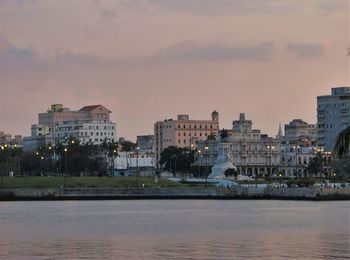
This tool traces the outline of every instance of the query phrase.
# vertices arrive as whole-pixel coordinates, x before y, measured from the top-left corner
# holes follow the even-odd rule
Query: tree
[[[309,173],[314,175],[316,176],[322,172],[323,168],[323,164],[324,160],[321,152],[318,152],[316,156],[310,160],[310,161],[306,169]]]
[[[121,144],[122,146],[122,151],[126,153],[126,166],[127,168],[129,164],[128,161],[128,152],[130,152],[135,149],[136,149],[137,145],[137,144],[127,140],[125,141]]]
[[[334,147],[333,152],[334,156],[335,156],[341,159],[348,157],[349,153],[350,143],[350,127],[348,127],[341,132],[340,132],[336,139],[336,143]]]
[[[216,139],[216,135],[215,134],[211,132],[208,136],[207,139],[207,141],[215,141]]]
[[[223,128],[220,132],[220,136],[222,141],[225,141],[223,142],[227,141],[228,135],[228,130]]]
[[[175,175],[177,171],[184,173],[190,171],[191,165],[193,163],[194,159],[194,151],[192,151],[188,148],[181,148],[173,146],[170,146],[165,149],[161,152],[159,164],[163,166],[166,170],[174,172],[174,176]]]
[[[101,150],[105,157],[105,159],[108,163],[110,171],[110,174],[113,175],[114,171],[114,160],[116,155],[117,157],[118,153],[118,144],[113,141],[115,140],[109,141],[106,137],[103,142],[100,146]]]

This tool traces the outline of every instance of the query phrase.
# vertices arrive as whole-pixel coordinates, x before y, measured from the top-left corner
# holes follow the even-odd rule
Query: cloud
[[[204,45],[200,45],[195,42],[182,42],[174,45],[161,50],[153,57],[154,60],[159,61],[219,61],[242,60],[248,60],[261,61],[265,60],[270,59],[274,51],[274,44],[271,42],[266,42],[255,45],[249,46],[227,46],[219,44]]]
[[[9,41],[5,35],[0,35],[0,72],[5,75],[11,73],[18,72],[22,70],[29,71],[40,70],[45,71],[68,67],[72,68],[76,67],[91,68],[95,67],[104,68],[114,66],[121,64],[119,60],[107,59],[91,54],[80,53],[70,50],[57,50],[52,56],[40,56],[37,50],[32,47],[20,47],[13,44]]]
[[[94,0],[94,2],[93,2],[97,10],[97,11],[103,20],[108,21],[110,21],[119,16],[117,9],[111,6],[111,2],[107,2],[102,0]]]
[[[291,52],[296,55],[297,58],[301,59],[313,57],[318,57],[324,55],[324,46],[320,44],[316,44],[298,43],[289,43],[287,46],[287,50]]]
[[[140,11],[148,12],[151,10],[162,10],[172,12],[176,12],[189,13],[201,15],[222,15],[226,14],[230,15],[235,14],[233,15],[262,14],[272,14],[270,13],[279,14],[302,12],[312,10],[317,12],[335,12],[344,10],[347,4],[347,0],[339,0],[335,1],[325,0],[307,0],[309,1],[301,0],[285,1],[273,0],[141,0],[135,1],[131,0],[127,1],[125,0],[120,2],[125,6]]]
[[[0,4],[4,3],[4,4],[8,3],[12,3],[10,4],[14,3],[21,6],[22,5],[33,3],[38,1],[40,0],[0,0]]]

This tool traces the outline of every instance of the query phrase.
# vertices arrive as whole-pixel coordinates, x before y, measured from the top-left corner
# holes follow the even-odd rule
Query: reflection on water
[[[350,202],[311,202],[289,201],[207,201],[203,200],[171,201],[148,200],[150,201],[99,201],[35,202],[0,202],[0,259],[175,259],[242,259],[246,258],[267,259],[294,258],[313,259],[335,259],[350,258],[349,217]]]

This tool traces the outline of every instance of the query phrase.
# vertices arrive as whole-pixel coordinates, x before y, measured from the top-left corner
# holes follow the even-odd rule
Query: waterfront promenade
[[[113,199],[117,200],[136,199],[270,199],[293,200],[350,200],[350,188],[325,188],[321,190],[319,187],[305,188],[291,188],[275,187],[269,186],[264,188],[258,187],[241,187],[237,186],[232,188],[206,187],[185,187],[133,188],[74,188],[28,189],[4,189],[0,190],[0,200],[4,201],[19,200],[109,200]]]

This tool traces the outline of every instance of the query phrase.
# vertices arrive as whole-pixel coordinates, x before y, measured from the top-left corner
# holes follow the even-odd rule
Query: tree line
[[[35,151],[28,151],[24,152],[22,148],[6,145],[2,145],[0,151],[0,176],[7,176],[11,171],[16,176],[35,176],[54,175],[61,176],[66,174],[69,176],[98,176],[113,175],[115,167],[114,160],[118,153],[119,149],[126,152],[132,151],[137,145],[130,141],[126,141],[119,143],[105,139],[100,145],[96,145],[90,142],[82,144],[77,138],[70,137],[65,144],[59,143],[55,145],[49,144],[41,147]]]

